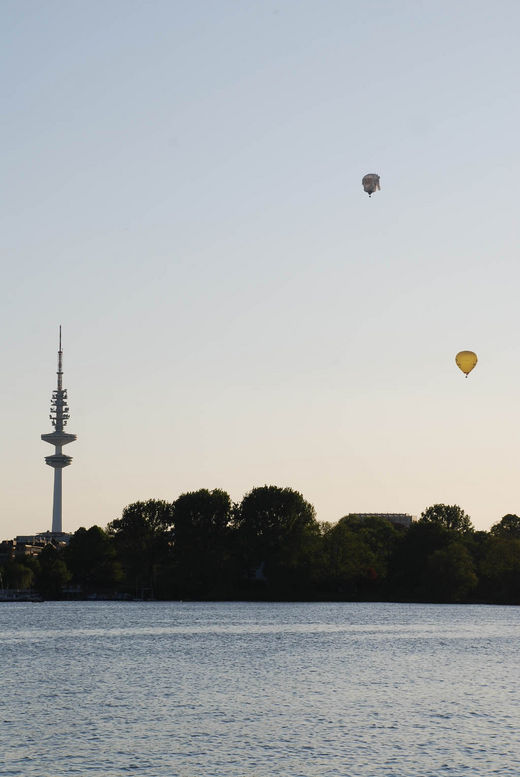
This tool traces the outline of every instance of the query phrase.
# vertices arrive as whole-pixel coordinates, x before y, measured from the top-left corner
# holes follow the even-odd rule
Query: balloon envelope
[[[365,192],[369,193],[369,198],[376,190],[380,190],[380,176],[376,174],[366,174],[362,180],[362,184]]]
[[[455,360],[457,365],[466,376],[469,374],[476,365],[478,360],[476,354],[471,351],[465,350],[460,352],[456,354]]]

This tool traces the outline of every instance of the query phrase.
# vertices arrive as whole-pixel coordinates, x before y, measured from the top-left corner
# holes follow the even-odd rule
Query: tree
[[[320,588],[332,594],[339,595],[343,598],[357,598],[360,586],[365,582],[372,579],[376,564],[376,555],[370,548],[366,540],[356,529],[356,525],[348,518],[341,519],[336,525],[324,527],[322,546],[322,566],[319,584]]]
[[[520,538],[514,537],[490,535],[485,554],[480,565],[480,573],[483,580],[484,588],[492,602],[520,604]]]
[[[389,573],[392,589],[397,599],[412,601],[420,601],[430,598],[431,594],[428,589],[428,582],[424,574],[428,558],[434,551],[446,548],[448,544],[452,541],[453,535],[443,523],[424,521],[419,520],[411,525],[398,544],[389,562],[390,569]]]
[[[471,591],[477,586],[478,580],[470,553],[461,542],[452,542],[447,547],[435,551],[429,556],[426,571],[426,587],[433,599],[445,602],[458,602],[464,600]]]
[[[515,514],[508,514],[503,516],[501,520],[493,525],[490,530],[491,534],[496,537],[515,538],[520,538],[520,517]]]
[[[157,583],[162,577],[161,568],[166,562],[171,544],[173,521],[173,505],[162,500],[149,500],[145,502],[136,502],[125,507],[121,518],[113,521],[107,527],[108,534],[113,537],[118,557],[122,564],[125,575],[127,589],[137,595],[153,597],[161,592],[157,590]]]
[[[71,574],[62,558],[61,552],[52,545],[48,543],[42,550],[38,557],[39,569],[36,575],[35,588],[43,597],[50,599],[61,599],[63,588],[71,579]]]
[[[462,533],[474,531],[474,528],[469,517],[458,505],[452,505],[436,504],[427,508],[421,515],[420,521],[426,523],[430,523],[443,526],[449,530]]]
[[[232,505],[229,495],[221,489],[208,490],[202,489],[195,492],[190,492],[180,495],[173,505],[174,532],[173,557],[177,592],[182,596],[206,595],[214,597],[217,593],[225,595],[229,581],[230,548]]]
[[[2,580],[3,584],[1,587],[20,589],[26,589],[31,588],[34,582],[35,576],[34,570],[26,564],[18,561],[9,560],[5,565],[3,569]]]
[[[233,524],[236,530],[242,574],[256,573],[267,580],[274,595],[300,595],[308,585],[310,568],[320,533],[313,506],[304,499],[302,495],[292,489],[266,485],[252,489],[243,499],[235,512]]]
[[[378,584],[383,584],[386,580],[390,560],[397,546],[401,540],[406,530],[405,528],[396,526],[387,519],[380,516],[371,516],[361,519],[357,516],[351,515],[341,520],[348,520],[351,527],[363,538],[373,555],[373,563],[371,576],[373,580],[378,580]]]
[[[75,532],[64,552],[65,561],[73,576],[73,581],[82,586],[85,591],[89,592],[113,589],[122,577],[121,565],[116,559],[116,552],[113,539],[100,526],[92,526],[88,530],[82,527]]]

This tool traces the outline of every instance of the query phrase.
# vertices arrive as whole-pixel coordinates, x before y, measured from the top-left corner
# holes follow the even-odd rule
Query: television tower
[[[67,389],[62,388],[62,376],[63,354],[61,340],[61,326],[59,326],[59,335],[58,365],[57,378],[57,388],[52,392],[50,418],[54,431],[48,434],[42,434],[40,439],[55,446],[55,454],[45,457],[45,463],[54,468],[54,480],[52,526],[52,533],[62,533],[62,469],[71,464],[73,458],[62,453],[62,446],[76,440],[77,435],[66,433],[64,429],[69,418],[67,401]]]

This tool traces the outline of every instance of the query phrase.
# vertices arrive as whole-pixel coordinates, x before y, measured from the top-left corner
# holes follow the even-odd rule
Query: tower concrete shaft
[[[73,458],[62,453],[63,446],[77,439],[77,435],[66,433],[64,429],[69,418],[67,399],[67,390],[62,387],[63,365],[63,354],[61,340],[61,325],[59,331],[58,367],[57,376],[57,388],[52,392],[50,419],[55,430],[48,434],[42,434],[40,439],[55,446],[54,454],[45,457],[46,464],[54,468],[54,478],[52,528],[52,533],[62,533],[62,469],[71,464]]]

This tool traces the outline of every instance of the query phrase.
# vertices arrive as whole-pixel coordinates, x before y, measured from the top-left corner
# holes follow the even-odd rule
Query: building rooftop
[[[394,524],[409,527],[414,520],[416,520],[416,516],[404,513],[350,513],[361,519],[361,520],[373,517],[383,518]]]

